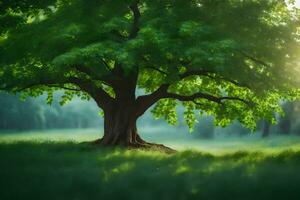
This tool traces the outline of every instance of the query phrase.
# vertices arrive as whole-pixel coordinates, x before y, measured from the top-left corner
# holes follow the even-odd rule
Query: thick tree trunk
[[[172,149],[161,144],[156,144],[147,142],[142,139],[139,135],[137,131],[136,120],[137,122],[137,117],[135,112],[134,107],[126,106],[128,107],[116,107],[104,113],[104,135],[101,139],[96,141],[96,144],[99,144],[103,146],[120,146],[132,148],[142,148],[146,149],[151,148],[155,148],[164,151],[168,153],[172,153],[177,152]]]
[[[111,110],[109,111],[111,112],[105,112],[104,119],[104,135],[101,142],[104,145],[121,145],[128,146],[133,145],[137,143],[137,133],[136,122],[137,118],[134,113],[133,110],[127,107],[123,107],[125,108],[115,108]]]
[[[146,142],[140,137],[138,133],[136,124],[138,117],[142,115],[149,107],[157,101],[157,97],[152,100],[151,96],[147,98],[136,98],[135,94],[137,78],[137,73],[132,74],[127,77],[123,76],[122,69],[117,66],[114,68],[114,72],[118,78],[109,81],[111,83],[115,93],[115,97],[113,98],[107,95],[103,95],[103,92],[100,94],[93,90],[94,98],[98,105],[104,112],[104,134],[103,138],[94,142],[94,144],[99,144],[103,146],[121,146],[137,148],[149,148],[155,147],[169,153],[177,152],[176,151],[163,145],[159,144],[155,144]]]

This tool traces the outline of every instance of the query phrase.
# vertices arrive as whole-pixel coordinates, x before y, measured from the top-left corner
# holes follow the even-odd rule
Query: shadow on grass
[[[72,199],[140,199],[144,200],[163,199],[169,200],[185,199],[300,199],[300,152],[288,151],[271,155],[260,152],[254,153],[240,152],[218,156],[191,151],[180,152],[172,155],[156,152],[115,149],[96,149],[89,146],[72,143],[40,143],[21,142],[17,143],[0,144],[0,200],[23,199],[63,200]]]

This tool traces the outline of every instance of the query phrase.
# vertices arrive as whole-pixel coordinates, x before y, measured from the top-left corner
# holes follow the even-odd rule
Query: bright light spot
[[[293,0],[295,1],[294,5],[296,8],[300,8],[300,0]],[[292,7],[291,4],[292,3],[288,3],[292,1],[290,0],[285,0],[285,2],[290,6],[288,7]]]
[[[300,0],[296,0],[295,2],[295,6],[298,8],[300,8]]]

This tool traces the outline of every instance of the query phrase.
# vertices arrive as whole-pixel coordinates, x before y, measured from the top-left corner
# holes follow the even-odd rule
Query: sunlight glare
[[[295,0],[295,6],[298,8],[300,8],[300,0]]]
[[[290,9],[295,6],[295,7],[299,9],[300,7],[300,0],[286,0],[285,1],[288,6],[289,9],[290,7]],[[293,7],[292,5],[293,3],[290,2],[293,2],[294,1],[294,5]]]

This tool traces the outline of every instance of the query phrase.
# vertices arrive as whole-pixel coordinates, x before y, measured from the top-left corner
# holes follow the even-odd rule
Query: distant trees
[[[287,102],[282,105],[282,108],[284,112],[284,116],[278,117],[278,124],[274,125],[273,125],[269,122],[265,120],[261,121],[259,125],[259,129],[260,129],[262,133],[262,137],[266,137],[273,133],[274,132],[277,134],[281,135],[298,134],[300,133],[300,118],[299,120],[300,114],[300,103],[299,101],[296,101],[292,102]]]
[[[39,115],[40,114],[36,111],[39,110],[38,105],[34,104],[31,99],[27,99],[25,102],[21,103],[19,102],[18,98],[10,95],[6,95],[2,94],[0,97],[0,129],[11,129],[14,127],[20,130],[31,129],[35,128],[37,125],[41,123]]]
[[[29,97],[25,101],[21,102],[18,95],[14,96],[0,92],[0,130],[19,130],[42,129],[84,128],[99,127],[103,122],[98,115],[98,110],[97,106],[90,102],[83,102],[75,99],[65,106],[61,107],[58,100],[59,95],[55,95],[54,101],[51,106],[47,105],[42,97],[34,99]],[[293,102],[287,102],[282,105],[285,115],[278,118],[278,125],[272,125],[269,121],[263,120],[258,122],[258,131],[262,133],[262,137],[267,137],[272,134],[286,135],[291,134],[300,135],[300,102],[297,101]],[[224,137],[231,136],[241,136],[249,134],[250,130],[243,127],[240,123],[236,122],[225,128],[216,127],[214,124],[214,118],[206,115],[197,119],[199,122],[195,127],[192,136],[196,138],[207,139],[213,139],[217,134]],[[161,120],[152,121],[150,113],[146,113],[139,123],[142,126],[154,126],[161,127],[167,125]],[[179,112],[181,116],[179,119],[179,124],[183,124],[183,117],[184,111],[182,107],[179,107]]]
[[[296,135],[300,135],[300,101],[296,101],[292,102],[287,102],[282,105],[282,108],[284,112],[284,116],[277,117],[278,124],[272,125],[270,121],[265,120],[261,120],[257,122],[257,131],[260,132],[263,138],[267,137],[272,134],[283,135],[289,135],[293,134]],[[213,138],[217,133],[221,132],[222,135],[227,136],[231,135],[232,136],[242,136],[252,132],[248,129],[243,127],[240,123],[236,122],[225,128],[221,129],[213,125],[213,118],[205,117],[200,119],[199,120],[199,124],[196,125],[194,132],[196,137],[205,138]]]
[[[279,132],[282,134],[299,134],[300,132],[300,118],[299,120],[300,114],[300,102],[298,101],[294,101],[296,102],[289,102],[284,104],[283,107],[285,114],[281,119],[280,117],[278,128],[279,126]]]
[[[63,107],[60,106],[58,101],[54,100],[53,104],[50,106],[45,103],[42,98],[34,99],[28,98],[23,102],[19,100],[19,96],[13,96],[8,94],[0,93],[0,130],[19,130],[42,129],[69,128],[78,128],[99,127],[101,123],[101,119],[98,115],[98,111],[97,106],[95,106],[91,103],[74,101]]]
[[[270,133],[271,123],[265,120],[262,122],[262,137],[266,137],[270,135]]]
[[[208,139],[212,139],[214,136],[215,126],[213,120],[214,120],[213,117],[207,116],[206,116],[199,119],[199,123],[195,126],[195,129],[193,134],[195,134],[195,137],[200,138]]]

